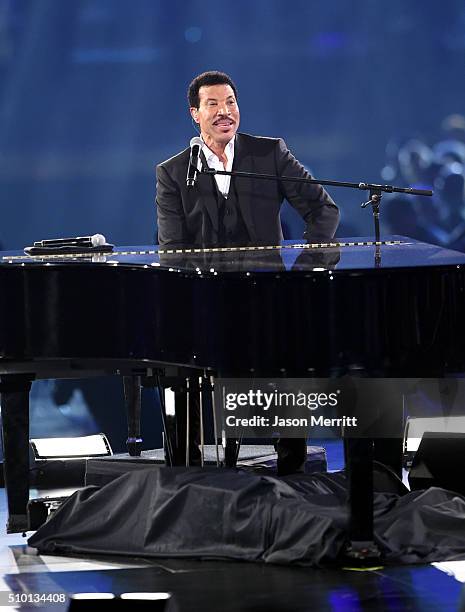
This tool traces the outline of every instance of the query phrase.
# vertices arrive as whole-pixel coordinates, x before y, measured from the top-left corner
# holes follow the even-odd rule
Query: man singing
[[[222,175],[199,175],[194,187],[187,188],[186,181],[190,152],[189,148],[157,166],[157,192],[158,238],[160,246],[193,246],[197,247],[265,245],[278,245],[283,238],[280,220],[280,207],[285,198],[300,214],[306,223],[305,238],[309,241],[326,241],[334,236],[339,220],[339,212],[332,199],[320,185],[244,178],[233,178]],[[313,178],[290,152],[282,139],[258,137],[238,132],[240,117],[236,88],[229,75],[211,70],[198,76],[189,85],[188,96],[191,116],[199,128],[203,144],[201,158],[203,165],[220,170],[244,171],[294,177]]]
[[[280,209],[284,198],[297,210],[306,223],[305,238],[310,242],[326,241],[333,238],[339,221],[339,209],[321,185],[217,175],[198,174],[194,186],[187,188],[186,179],[190,156],[190,147],[157,166],[157,189],[158,241],[162,247],[194,247],[198,248],[261,245],[278,245],[283,238],[280,220]],[[282,139],[252,136],[238,131],[240,119],[236,86],[227,74],[211,70],[194,78],[187,90],[191,117],[198,126],[203,144],[200,155],[202,166],[219,170],[251,172],[299,178],[313,178],[290,152]],[[278,474],[291,473],[302,468],[306,455],[305,439],[281,439],[278,444]],[[191,463],[196,463],[198,448],[193,437],[191,444]]]

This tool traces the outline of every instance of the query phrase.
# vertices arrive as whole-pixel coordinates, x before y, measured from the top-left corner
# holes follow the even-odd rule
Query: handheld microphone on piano
[[[200,152],[203,142],[201,138],[197,136],[192,138],[190,142],[190,147],[191,149],[187,173],[186,182],[187,187],[193,187],[195,184],[197,179],[199,158]]]
[[[106,244],[106,238],[101,234],[94,234],[96,235],[82,237],[66,238],[51,239],[34,242],[33,246],[45,248],[52,247],[68,246],[91,247],[101,246]]]

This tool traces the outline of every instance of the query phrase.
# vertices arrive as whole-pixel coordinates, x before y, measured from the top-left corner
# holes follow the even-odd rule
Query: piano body
[[[32,257],[20,252],[0,252],[0,367],[5,479],[9,514],[7,532],[22,531],[27,528],[26,505],[29,498],[28,469],[28,395],[32,379],[82,377],[113,373],[128,377],[151,376],[155,373],[183,366],[230,377],[323,377],[355,372],[378,377],[439,377],[465,371],[465,254],[400,237],[392,237],[377,244],[365,239],[349,239],[313,246],[288,241],[278,246],[234,249],[162,250],[152,247],[116,248],[113,253],[53,255]],[[352,516],[350,540],[364,545],[372,539],[371,440],[358,440],[349,445],[348,468]],[[138,432],[137,397],[128,397],[129,421],[136,441]],[[394,452],[401,454],[400,440]]]

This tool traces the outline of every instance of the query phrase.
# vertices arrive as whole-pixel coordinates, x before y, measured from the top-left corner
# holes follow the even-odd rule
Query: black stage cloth
[[[101,488],[91,486],[74,493],[27,542],[41,553],[77,554],[82,553],[159,557],[184,557],[208,559],[229,559],[284,564],[319,565],[336,562],[343,552],[347,539],[348,512],[346,479],[343,473],[325,474],[300,474],[282,478],[243,471],[212,468],[155,468],[151,467],[122,475]],[[465,557],[465,497],[440,488],[409,492],[379,464],[375,476],[375,539],[382,552],[383,561],[395,563],[423,563]]]

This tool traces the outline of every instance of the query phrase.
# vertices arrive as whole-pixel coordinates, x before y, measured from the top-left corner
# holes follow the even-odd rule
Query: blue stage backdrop
[[[435,198],[384,198],[383,232],[405,234],[461,249],[465,248],[464,193],[465,131],[465,5],[462,0],[438,0],[377,2],[373,0],[246,0],[212,4],[197,0],[0,0],[0,191],[1,207],[0,242],[4,249],[18,249],[44,238],[102,233],[115,245],[153,244],[156,233],[154,165],[186,147],[194,132],[187,109],[186,87],[194,75],[210,68],[229,72],[238,85],[243,132],[283,137],[298,158],[318,177],[349,181],[364,181],[434,187]],[[343,211],[339,236],[369,235],[373,229],[370,211],[360,209],[363,193],[333,188],[330,192]],[[303,226],[292,210],[285,208],[283,216],[286,238],[301,238]],[[80,403],[72,388],[69,397]]]
[[[2,210],[0,240],[5,249],[20,248],[40,238],[101,232],[117,245],[153,243],[156,228],[154,209],[154,165],[185,147],[194,133],[187,110],[185,90],[194,74],[213,68],[230,72],[239,87],[243,132],[283,137],[294,152],[318,177],[344,180],[433,185],[439,193],[435,200],[385,202],[385,231],[403,231],[443,243],[465,244],[461,231],[463,206],[463,171],[465,82],[463,75],[465,52],[465,6],[461,0],[410,2],[399,0],[381,3],[370,0],[331,0],[327,3],[305,0],[239,0],[233,4],[211,6],[199,0],[0,0],[0,183]],[[358,208],[363,194],[333,188],[332,195],[344,211],[340,236],[371,233],[371,214]],[[286,237],[301,237],[300,221],[285,210]],[[444,149],[436,150],[439,141],[449,141],[452,157]]]

